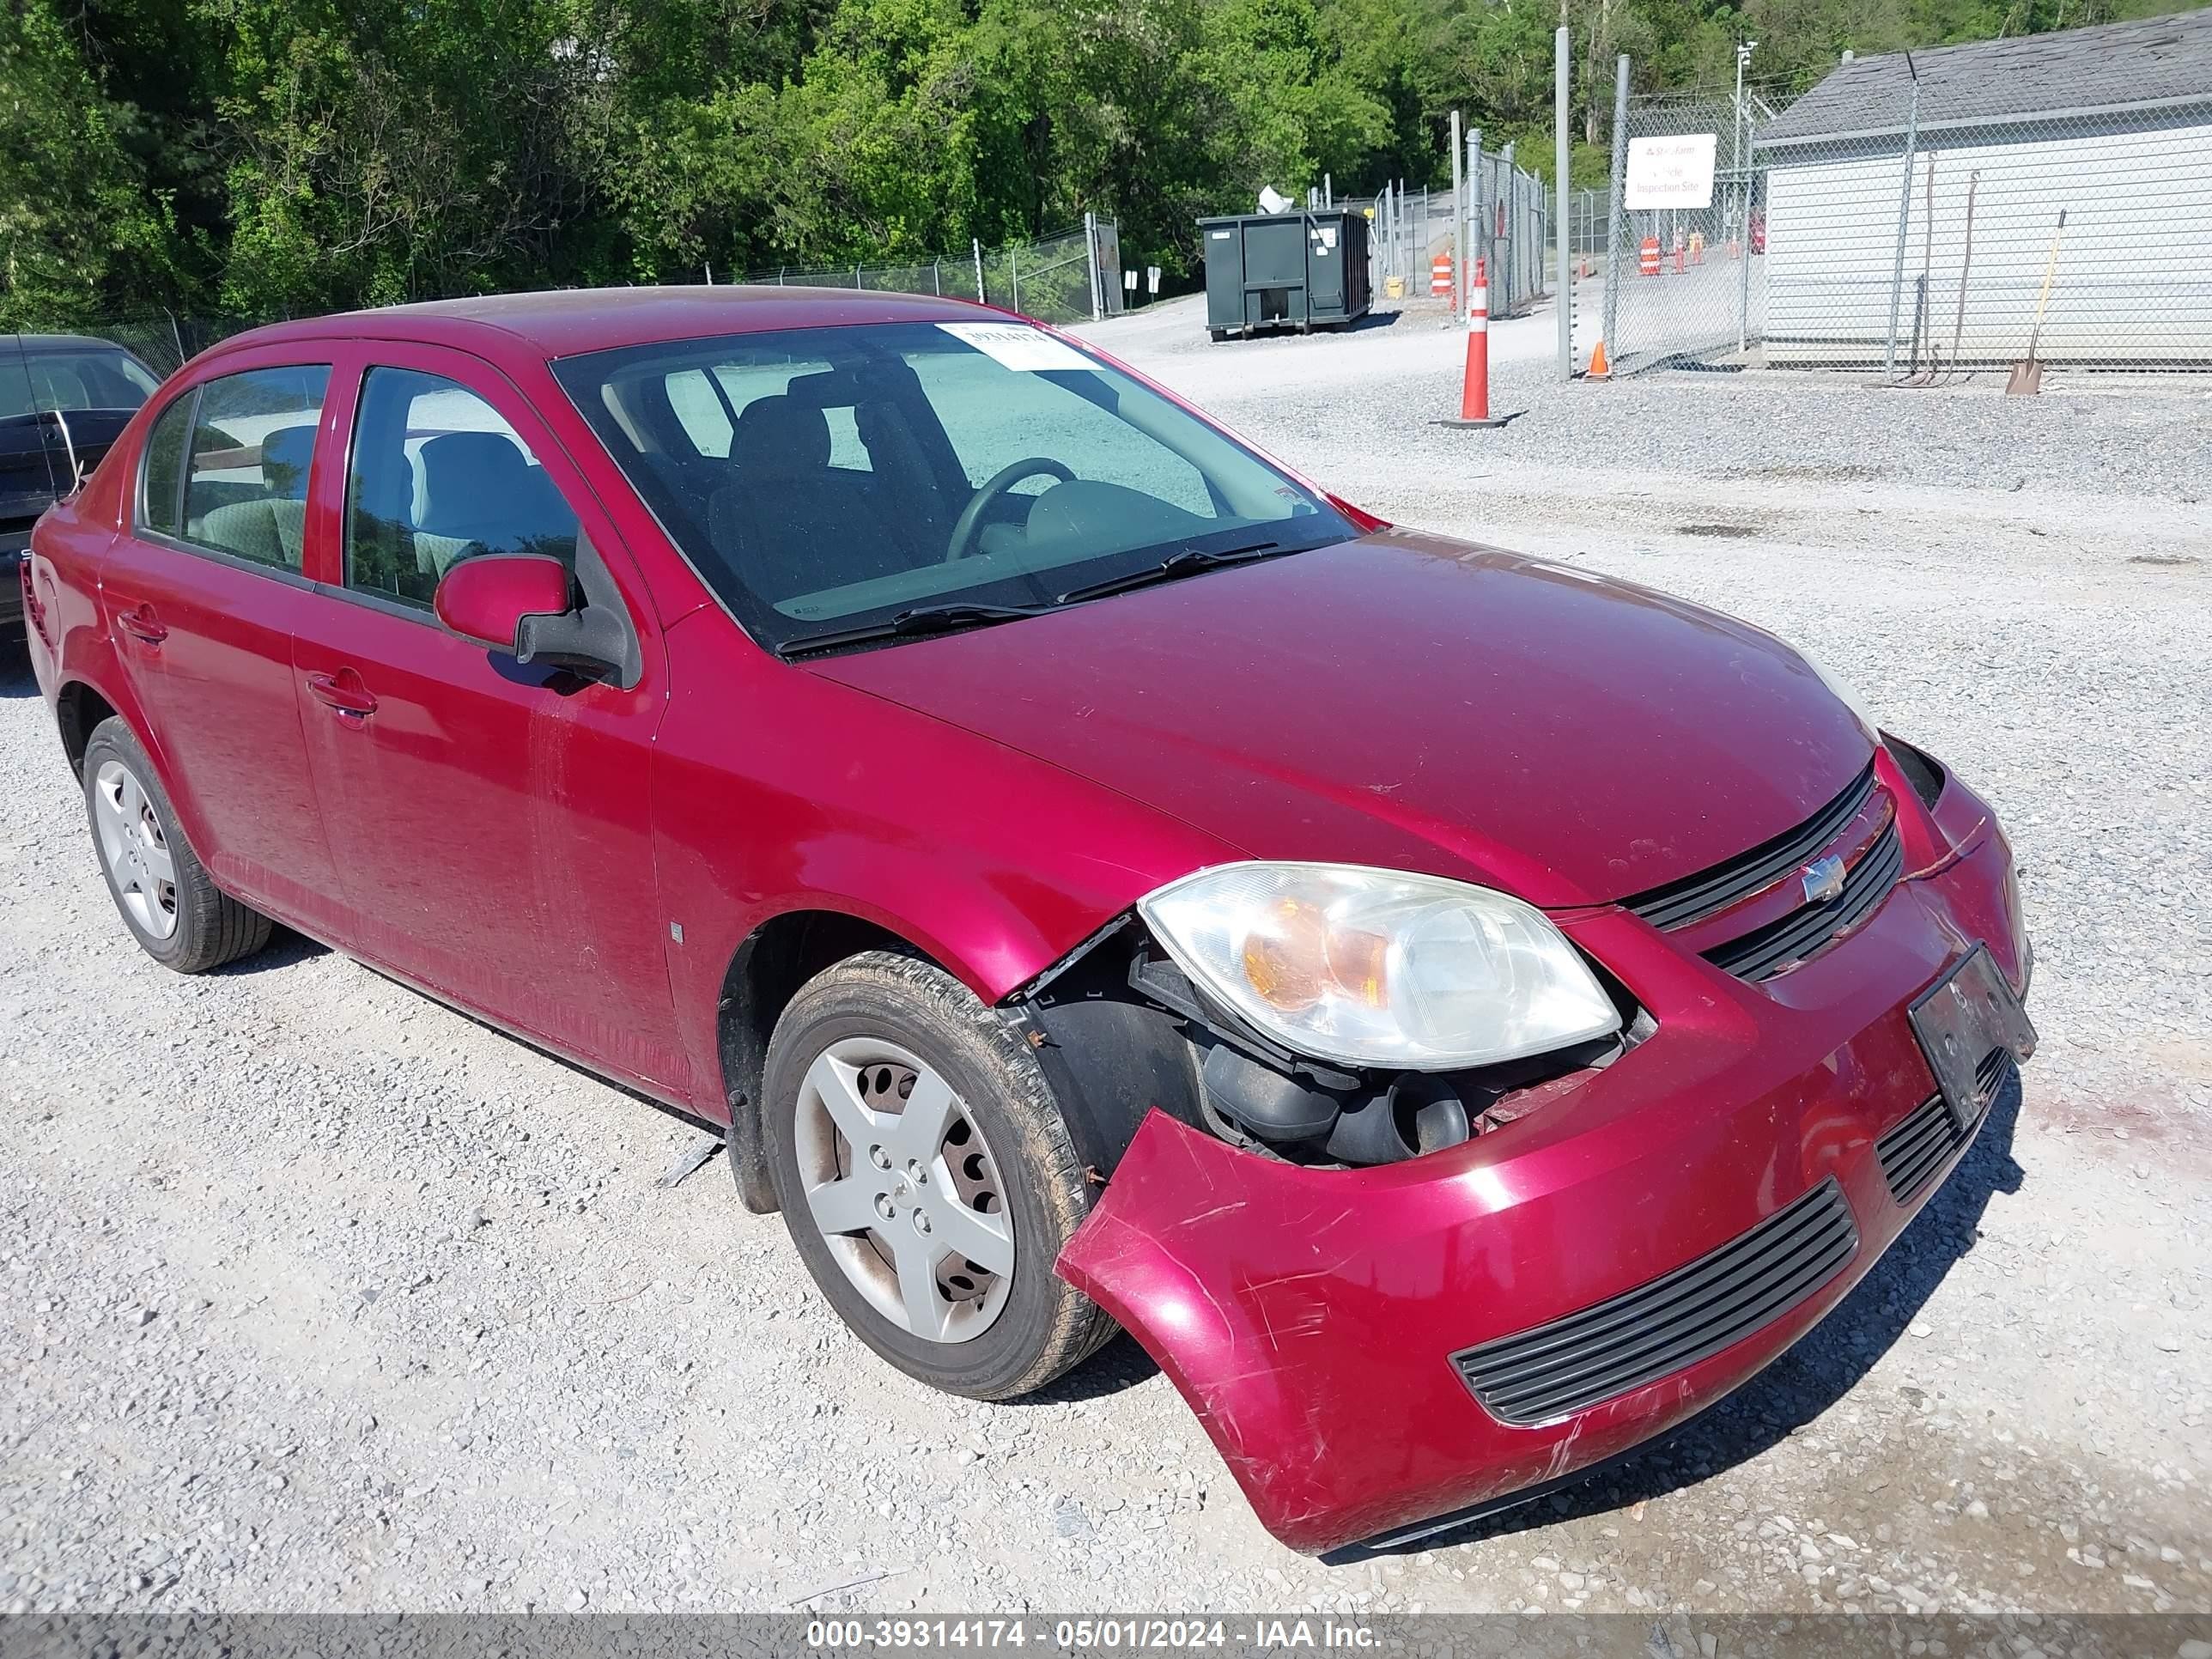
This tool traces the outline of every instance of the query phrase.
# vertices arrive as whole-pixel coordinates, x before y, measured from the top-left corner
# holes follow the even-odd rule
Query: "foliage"
[[[1729,85],[1738,40],[1755,37],[1758,84],[1784,93],[1810,85],[1848,48],[1867,52],[2081,24],[2160,9],[2177,0],[0,0],[0,320],[44,325],[155,306],[273,313],[544,284],[678,281],[766,268],[917,259],[1062,230],[1094,209],[1120,218],[1126,259],[1191,270],[1196,215],[1243,208],[1264,184],[1295,196],[1327,178],[1340,196],[1449,177],[1443,137],[1450,110],[1548,173],[1554,27],[1571,26],[1577,173],[1595,183],[1607,167],[1614,54],[1633,55],[1638,91]]]

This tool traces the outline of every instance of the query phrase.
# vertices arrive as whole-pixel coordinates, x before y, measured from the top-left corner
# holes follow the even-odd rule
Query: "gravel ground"
[[[294,940],[233,971],[185,981],[141,957],[112,914],[45,708],[19,666],[0,671],[0,1097],[10,1150],[0,1172],[0,1606],[9,1609],[1162,1609],[2202,1612],[2212,1608],[2212,1352],[2203,1310],[2212,1285],[2212,781],[2211,514],[2203,503],[2212,402],[2194,385],[2066,387],[2021,404],[1984,381],[1943,392],[1875,392],[1834,381],[1686,375],[1568,389],[1537,379],[1549,319],[1500,326],[1498,404],[1531,411],[1502,434],[1425,425],[1455,400],[1457,337],[1421,312],[1342,337],[1210,348],[1188,307],[1165,307],[1103,328],[1104,342],[1376,511],[1626,574],[1746,615],[1820,652],[1904,732],[1954,761],[2008,815],[2040,955],[2034,1002],[2045,1048],[1959,1173],[1870,1278],[1794,1354],[1674,1441],[1614,1477],[1420,1552],[1333,1569],[1282,1551],[1258,1527],[1172,1389],[1125,1342],[1034,1402],[982,1407],[932,1395],[870,1358],[813,1295],[777,1221],[742,1213],[718,1164],[671,1188],[658,1179],[698,1138],[682,1123],[328,953]]]

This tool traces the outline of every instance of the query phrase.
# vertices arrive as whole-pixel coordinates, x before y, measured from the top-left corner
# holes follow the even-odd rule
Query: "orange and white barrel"
[[[1433,258],[1431,270],[1431,295],[1438,297],[1449,296],[1452,288],[1452,261],[1449,255],[1439,254]]]
[[[1639,247],[1638,274],[1646,276],[1657,276],[1661,275],[1661,245],[1656,236],[1643,238]]]

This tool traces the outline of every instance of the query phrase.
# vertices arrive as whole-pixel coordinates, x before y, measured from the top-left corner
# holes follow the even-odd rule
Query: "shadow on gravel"
[[[24,641],[19,638],[0,635],[0,698],[32,697],[39,696],[39,689],[31,668]]]
[[[1447,1547],[1613,1511],[1698,1483],[1764,1453],[1835,1405],[1905,1333],[1953,1265],[1973,1249],[1991,1194],[2019,1191],[2024,1174],[2010,1152],[2022,1096],[2017,1073],[1991,1106],[1970,1152],[1863,1280],[1807,1336],[1755,1379],[1661,1440],[1595,1472],[1587,1482],[1453,1530],[1414,1540],[1394,1551],[1347,1550],[1346,1560]]]
[[[1118,1332],[1106,1346],[1088,1360],[1040,1390],[998,1403],[1009,1408],[1066,1404],[1108,1397],[1147,1381],[1158,1374],[1158,1365],[1127,1332]]]
[[[1363,333],[1389,327],[1397,324],[1405,313],[1400,310],[1376,310],[1370,311],[1346,327],[1333,331],[1342,333]]]
[[[252,956],[210,970],[209,978],[240,977],[280,970],[330,954],[329,947],[279,925],[265,947]]]

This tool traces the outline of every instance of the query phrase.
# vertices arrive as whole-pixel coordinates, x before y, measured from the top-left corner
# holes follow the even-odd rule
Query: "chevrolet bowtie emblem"
[[[1840,856],[1832,855],[1804,866],[1802,872],[1802,890],[1807,903],[1821,903],[1832,901],[1842,894],[1845,880],[1845,866]]]

